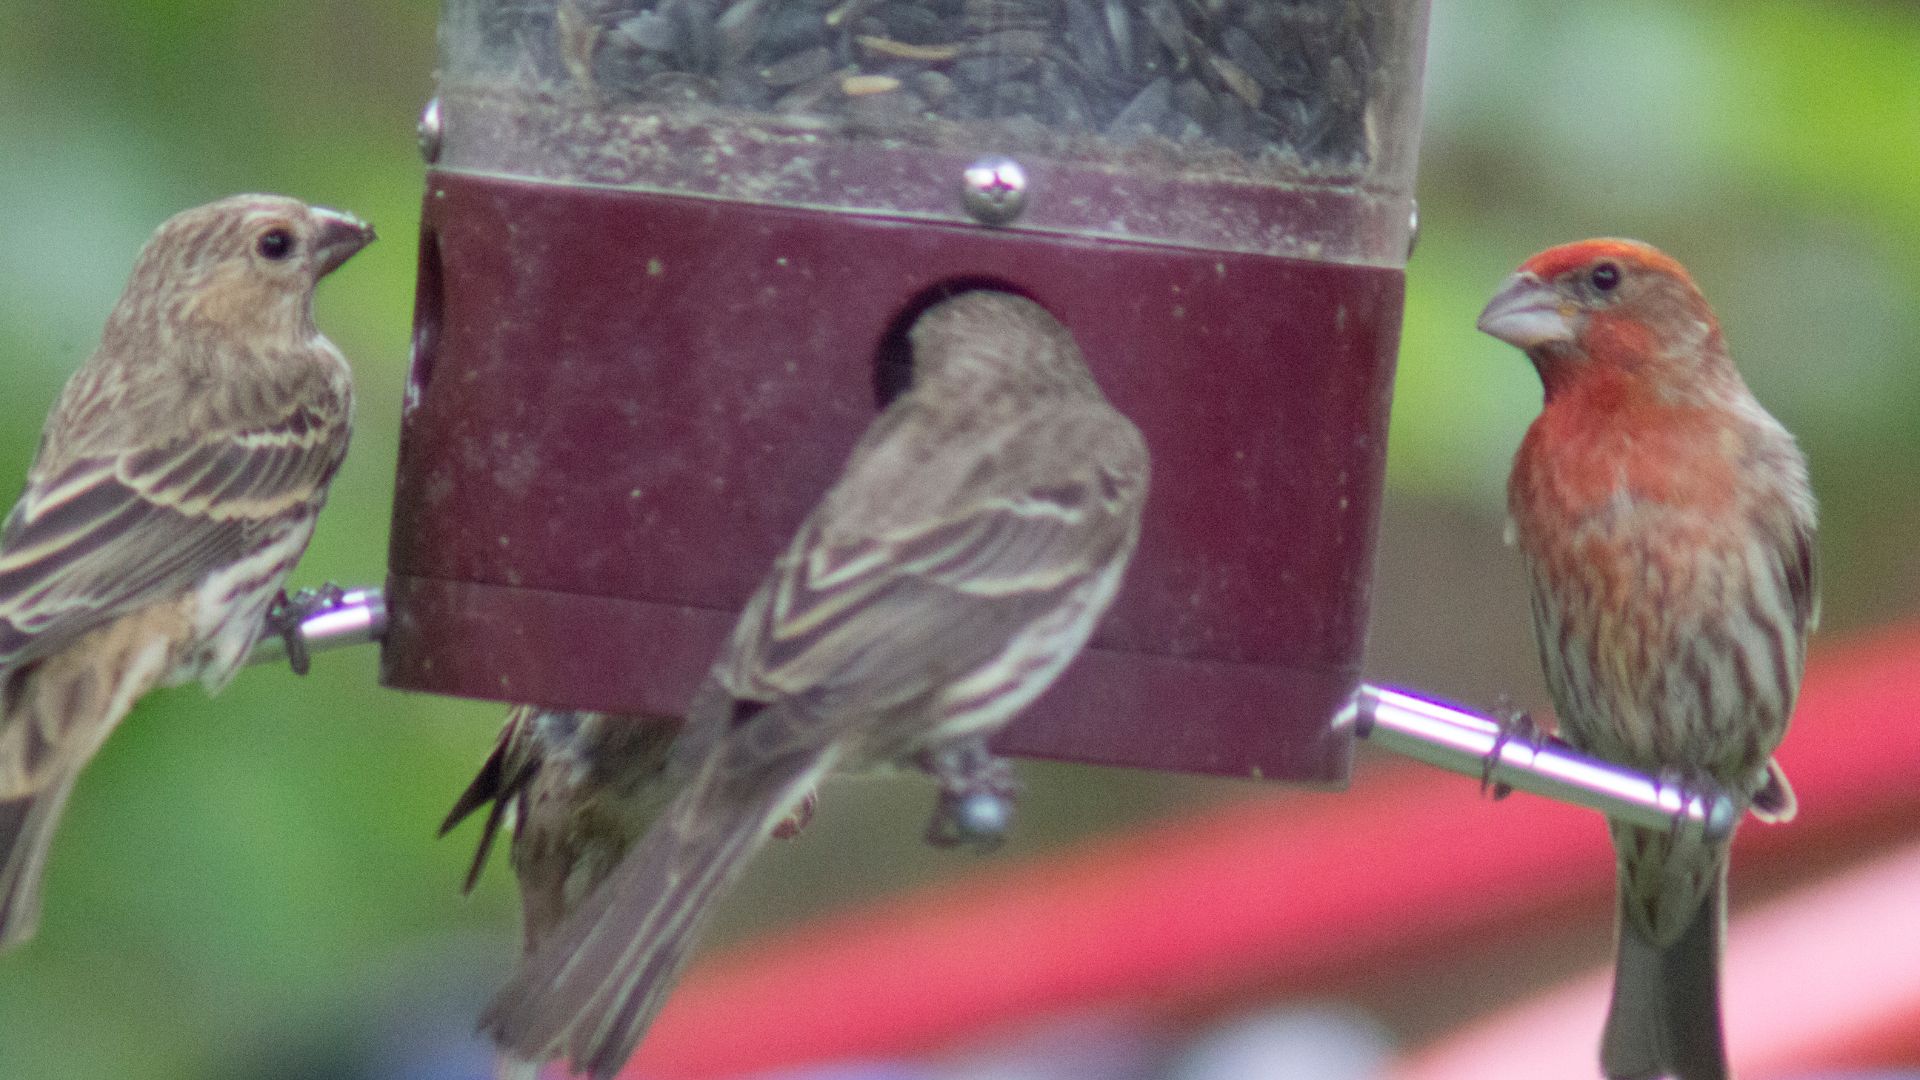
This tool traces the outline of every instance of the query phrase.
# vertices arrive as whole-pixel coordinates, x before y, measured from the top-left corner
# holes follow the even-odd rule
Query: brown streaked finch
[[[464,887],[469,893],[478,880],[502,824],[511,824],[510,857],[522,896],[523,954],[532,954],[586,894],[608,876],[636,840],[654,823],[674,791],[666,776],[669,752],[681,726],[680,718],[639,714],[616,714],[521,705],[510,710],[493,751],[439,828],[442,837],[480,807],[491,804]],[[781,838],[798,834],[812,810],[811,795],[773,833]],[[537,1065],[507,1060],[498,1073],[502,1080],[528,1080],[537,1074]]]
[[[1711,782],[1769,822],[1787,820],[1795,810],[1790,789],[1772,756],[1788,725],[1818,609],[1814,552],[1815,508],[1805,461],[1792,436],[1756,402],[1729,357],[1716,317],[1681,265],[1648,245],[1622,240],[1594,240],[1551,249],[1525,262],[1480,316],[1478,328],[1526,351],[1544,385],[1544,405],[1518,450],[1508,490],[1512,532],[1530,576],[1533,622],[1547,681],[1565,738],[1588,753],[1682,782]],[[1726,846],[1616,823],[1610,826],[1618,860],[1618,951],[1613,994],[1601,1047],[1602,1069],[1614,1079],[1718,1080],[1729,1075],[1717,997],[1728,856]]]
[[[1148,452],[1135,426],[1106,402],[1066,328],[1036,304],[1008,293],[971,290],[931,306],[911,327],[912,385],[877,417],[748,605],[694,704],[669,766],[679,789],[655,826],[516,974],[488,1008],[481,1024],[511,1057],[531,1062],[564,1056],[596,1078],[612,1076],[632,1053],[664,1001],[713,901],[737,878],[773,826],[829,773],[907,761],[933,772],[942,787],[930,833],[935,839],[989,838],[1004,822],[1010,775],[983,742],[1046,689],[1080,651],[1113,597],[1136,543],[1148,479]]]
[[[501,825],[510,820],[513,831],[510,854],[522,893],[523,950],[531,954],[586,891],[603,879],[664,807],[671,792],[663,782],[668,752],[680,726],[679,719],[521,706],[510,711],[494,750],[440,827],[443,836],[478,808],[491,804],[464,888],[469,892],[477,881]]]
[[[265,632],[285,578],[303,551],[348,443],[352,384],[346,359],[314,326],[311,301],[316,282],[374,239],[372,229],[351,216],[273,195],[240,195],[181,213],[162,224],[141,252],[94,355],[70,378],[45,428],[23,495],[0,529],[0,948],[24,940],[37,925],[39,880],[61,810],[80,771],[139,697],[151,688],[200,680],[211,693],[223,687]]]

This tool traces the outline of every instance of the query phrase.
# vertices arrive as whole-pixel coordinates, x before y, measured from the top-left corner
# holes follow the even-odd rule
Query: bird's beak
[[[1573,342],[1575,335],[1570,307],[1556,291],[1532,273],[1522,272],[1513,275],[1482,311],[1476,324],[1479,330],[1524,350],[1552,343]]]
[[[377,237],[371,226],[350,214],[329,209],[316,207],[312,212],[319,222],[315,242],[320,277],[331,272]]]

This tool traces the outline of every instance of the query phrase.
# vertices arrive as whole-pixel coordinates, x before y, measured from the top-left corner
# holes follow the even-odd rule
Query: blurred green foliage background
[[[1445,653],[1443,619],[1469,596],[1404,569],[1396,552],[1451,544],[1469,582],[1518,576],[1498,541],[1505,468],[1540,391],[1520,356],[1472,330],[1479,306],[1520,258],[1549,244],[1601,233],[1650,239],[1686,261],[1719,311],[1748,381],[1809,449],[1822,502],[1829,629],[1871,625],[1920,605],[1920,8],[1903,4],[1731,0],[1566,5],[1484,0],[1437,6],[1431,40],[1421,185],[1422,241],[1413,262],[1395,413],[1375,655],[1386,674],[1441,690],[1485,687],[1494,670],[1520,697],[1540,697],[1517,603],[1492,644]],[[0,1077],[330,1077],[359,1076],[478,1076],[468,1019],[513,953],[518,917],[502,864],[468,902],[456,890],[472,836],[435,844],[432,828],[492,742],[499,708],[381,691],[372,650],[322,656],[305,682],[278,668],[248,671],[214,704],[190,687],[150,697],[84,776],[54,849],[40,937],[0,962]],[[240,0],[7,1],[0,20],[0,500],[17,492],[48,403],[92,347],[140,243],[172,211],[240,190],[271,190],[349,209],[375,222],[384,237],[321,287],[318,321],[353,360],[359,382],[358,438],[297,582],[381,580],[410,307],[420,172],[412,125],[431,88],[435,8],[429,2]],[[776,920],[897,880],[967,869],[888,840],[888,870],[849,876],[860,859],[819,859],[894,796],[864,788],[829,808],[822,838],[751,882],[729,926]],[[1035,765],[1020,852],[1247,787]]]

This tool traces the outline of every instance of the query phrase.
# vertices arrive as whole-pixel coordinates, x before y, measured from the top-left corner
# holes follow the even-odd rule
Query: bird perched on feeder
[[[1135,426],[1106,402],[1066,328],[1031,301],[996,291],[969,291],[930,307],[911,327],[912,385],[881,413],[751,600],[693,706],[669,765],[680,788],[656,825],[516,974],[488,1008],[481,1024],[511,1056],[532,1062],[564,1055],[595,1078],[609,1077],[625,1062],[663,1003],[713,899],[735,880],[770,828],[829,772],[913,761],[934,774],[942,789],[929,835],[938,842],[991,838],[1004,823],[1011,776],[983,742],[1048,687],[1080,650],[1113,597],[1136,542],[1148,478],[1147,450]]]
[[[532,953],[585,892],[606,877],[631,845],[650,826],[672,793],[662,776],[680,722],[675,718],[621,715],[521,705],[510,711],[494,750],[441,825],[442,836],[480,807],[492,803],[464,887],[470,892],[478,880],[499,829],[510,812],[514,830],[510,856],[522,890],[523,952]]]
[[[1768,821],[1785,821],[1795,813],[1793,795],[1772,755],[1788,725],[1818,609],[1814,553],[1815,507],[1804,458],[1791,435],[1757,403],[1734,366],[1714,314],[1680,263],[1647,245],[1623,240],[1594,240],[1551,249],[1526,261],[1480,315],[1478,328],[1526,351],[1544,385],[1544,405],[1518,450],[1509,486],[1510,527],[1530,574],[1533,624],[1563,734],[1587,753],[1683,781],[1711,781]],[[1729,1075],[1717,999],[1728,849],[1670,832],[1613,824],[1618,862],[1618,952],[1613,995],[1602,1041],[1602,1066],[1608,1078],[1711,1080]]]
[[[530,954],[585,894],[611,871],[634,841],[648,829],[673,792],[665,776],[669,751],[682,723],[677,717],[619,714],[519,705],[510,711],[491,754],[440,825],[443,837],[480,807],[491,805],[462,891],[472,892],[502,826],[512,822],[511,858],[522,892],[523,949]],[[811,794],[789,818],[774,826],[774,836],[786,838],[799,834],[813,811]]]
[[[634,842],[650,828],[674,792],[666,773],[669,753],[682,722],[676,717],[618,714],[519,705],[511,710],[493,751],[440,827],[442,837],[481,806],[491,804],[464,887],[469,893],[478,880],[500,828],[510,819],[513,831],[510,854],[521,892],[524,955],[532,955],[586,894],[608,876]],[[813,797],[810,793],[789,817],[773,827],[775,837],[796,836],[812,812]],[[509,1060],[500,1071],[502,1079],[535,1077],[538,1068]]]
[[[351,378],[345,358],[313,325],[314,284],[375,238],[369,226],[346,214],[275,196],[243,194],[175,215],[160,226],[141,252],[94,355],[69,380],[47,424],[23,494],[0,530],[0,947],[26,939],[38,921],[38,884],[58,817],[79,772],[138,698],[151,688],[199,679],[210,692],[222,688],[268,629],[296,626],[302,613],[279,590],[307,543],[350,436]]]

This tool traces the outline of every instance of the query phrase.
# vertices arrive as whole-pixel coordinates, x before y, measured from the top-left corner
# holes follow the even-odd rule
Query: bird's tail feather
[[[1609,1080],[1727,1080],[1730,1074],[1723,1037],[1719,999],[1719,968],[1725,912],[1725,862],[1704,901],[1673,942],[1660,946],[1627,908],[1626,889],[1622,885],[1617,964],[1612,999],[1602,1041],[1602,1067]]]
[[[584,899],[569,920],[532,955],[487,1008],[480,1023],[507,1052],[526,1061],[564,1055],[597,1080],[614,1075],[627,1060],[663,1004],[714,899],[738,878],[753,854],[832,763],[830,747],[799,747],[741,768],[752,748],[728,745],[679,794],[655,827],[632,848],[611,876]]]
[[[71,776],[61,777],[30,794],[0,802],[0,951],[19,944],[31,936],[37,926],[40,907],[40,880],[57,822],[74,782]]]
[[[141,695],[156,685],[168,668],[183,627],[182,605],[159,604],[91,631],[60,652],[7,676],[0,706],[0,778],[5,778],[5,798],[0,800],[0,950],[24,941],[36,928],[39,911],[39,883],[57,823],[78,774]]]
[[[481,806],[490,806],[475,853],[462,887],[463,894],[472,892],[485,866],[514,795],[529,775],[510,776],[507,767],[508,752],[515,729],[514,718],[504,726],[495,747],[471,783],[462,793],[441,824],[438,835],[443,837]]]

